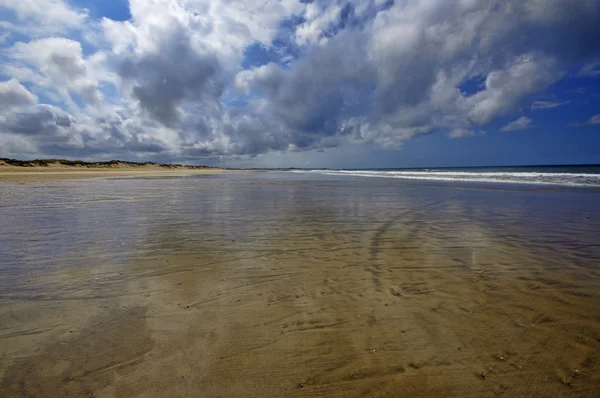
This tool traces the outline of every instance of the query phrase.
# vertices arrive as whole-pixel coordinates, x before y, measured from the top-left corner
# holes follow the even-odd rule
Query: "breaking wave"
[[[413,180],[455,182],[469,182],[492,183],[517,184],[549,185],[570,186],[600,187],[600,174],[588,173],[574,173],[538,172],[466,171],[452,171],[432,170],[410,171],[384,171],[362,170],[295,170],[295,172],[306,173],[316,173],[328,175],[335,175],[369,177],[390,178]]]

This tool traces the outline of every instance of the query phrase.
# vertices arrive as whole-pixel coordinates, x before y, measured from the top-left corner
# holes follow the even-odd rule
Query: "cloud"
[[[268,104],[266,113],[294,133],[293,137],[299,138],[293,143],[302,147],[322,136],[329,136],[340,133],[341,122],[354,115],[360,107],[362,101],[360,97],[368,87],[370,81],[369,76],[373,74],[370,65],[352,61],[360,57],[360,37],[355,37],[354,41],[357,46],[350,48],[344,46],[345,40],[331,42],[326,49],[315,49],[287,69],[273,64],[268,64],[250,71],[244,71],[238,79],[243,81],[243,85],[251,87],[261,93]]]
[[[587,64],[582,67],[578,74],[579,77],[595,77],[600,76],[600,62],[592,62]]]
[[[485,89],[474,95],[466,100],[472,107],[469,113],[470,119],[477,123],[485,124],[497,116],[507,114],[528,97],[554,82],[557,78],[554,60],[546,58],[539,58],[532,54],[528,54],[518,58],[504,70],[494,70],[489,73],[485,83]]]
[[[20,111],[9,113],[2,125],[3,129],[11,133],[29,135],[45,135],[43,136],[54,135],[60,131],[68,132],[68,128],[74,123],[73,117],[59,108],[54,107],[50,105],[41,104],[21,109]]]
[[[219,100],[223,91],[222,70],[216,55],[207,51],[201,51],[195,48],[188,33],[178,22],[173,20],[171,25],[166,26],[156,43],[156,51],[138,54],[134,53],[124,57],[120,62],[118,69],[118,73],[124,83],[131,86],[131,95],[149,115],[167,127],[178,127],[185,114],[181,106],[192,104],[198,110],[205,112],[219,111]]]
[[[485,131],[478,131],[466,129],[457,128],[449,132],[448,135],[451,138],[461,138],[468,137],[486,135]]]
[[[0,82],[0,108],[7,109],[11,107],[19,107],[25,105],[29,105],[37,103],[37,97],[26,89],[17,79],[12,79],[5,82]]]
[[[130,0],[131,20],[93,19],[85,9],[78,9],[61,0],[0,1],[0,8],[9,14],[1,26],[11,33],[0,45],[0,71],[5,81],[0,83],[1,141],[15,153],[19,150],[70,156],[174,158],[178,159],[254,157],[261,154],[316,151],[348,144],[397,148],[417,136],[446,131],[452,139],[478,135],[494,121],[526,109],[551,109],[568,103],[536,100],[552,85],[574,70],[595,71],[600,54],[600,44],[591,38],[600,36],[600,7],[590,0],[465,0],[395,1],[365,0],[249,2],[241,0]],[[529,127],[532,119],[522,117],[502,128],[505,132]]]
[[[4,68],[5,73],[29,82],[48,90],[54,91],[68,101],[73,101],[73,95],[77,95],[88,104],[97,105],[101,103],[102,97],[98,89],[99,83],[90,72],[89,63],[95,57],[84,58],[81,43],[73,40],[55,37],[29,41],[28,43],[18,42],[7,50],[7,54],[15,61],[10,68]]]
[[[23,34],[40,35],[64,32],[73,29],[82,27],[87,17],[87,13],[83,10],[76,10],[71,7],[63,0],[21,0],[17,1],[9,0],[0,0],[0,6],[13,12],[16,20],[12,22],[5,20],[2,25],[5,29]]]
[[[574,121],[568,124],[571,127],[594,126],[600,125],[600,114],[595,114],[597,115],[593,115],[586,120],[584,121]]]
[[[600,114],[598,114],[590,117],[587,122],[588,125],[600,125]]]
[[[566,100],[568,101],[534,101],[532,104],[531,109],[534,110],[541,110],[550,109],[569,104],[571,101]]]
[[[5,147],[2,152],[6,155],[15,151],[19,153],[19,147],[23,153],[29,153],[40,146],[59,143],[65,144],[68,149],[82,144],[81,138],[71,130],[75,123],[74,117],[56,106],[44,104],[38,104],[38,97],[33,94],[15,79],[4,82],[0,82],[0,141]]]
[[[531,127],[532,119],[531,119],[527,117],[523,116],[509,123],[501,129],[501,131],[506,132],[511,132],[523,130],[527,129]]]

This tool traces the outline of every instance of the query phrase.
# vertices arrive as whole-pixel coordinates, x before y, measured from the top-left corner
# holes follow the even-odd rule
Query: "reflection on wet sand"
[[[600,394],[600,316],[598,274],[600,213],[595,207],[597,191],[490,191],[404,185],[375,180],[265,178],[247,175],[194,178],[60,181],[12,185],[1,193],[0,242],[5,249],[0,255],[0,396],[359,396],[483,396],[499,394],[510,396],[595,396]]]

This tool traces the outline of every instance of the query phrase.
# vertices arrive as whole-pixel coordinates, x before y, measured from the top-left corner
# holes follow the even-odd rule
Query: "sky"
[[[236,167],[297,167],[370,168],[600,163],[600,0],[270,0],[258,1],[236,0],[0,0],[0,157],[152,161]]]

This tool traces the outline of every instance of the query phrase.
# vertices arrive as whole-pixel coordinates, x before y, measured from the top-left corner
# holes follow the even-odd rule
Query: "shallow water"
[[[179,396],[267,396],[442,395],[471,396],[494,395],[595,396],[600,393],[600,190],[502,185],[432,185],[387,179],[283,173],[251,173],[177,178],[116,178],[1,183],[0,197],[0,396]]]

